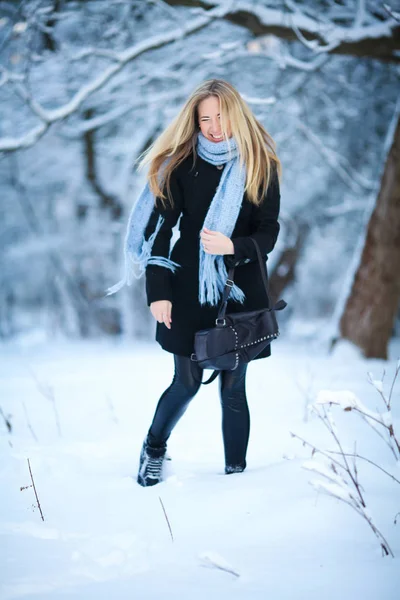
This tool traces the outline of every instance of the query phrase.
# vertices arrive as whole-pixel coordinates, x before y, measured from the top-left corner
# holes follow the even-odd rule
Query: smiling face
[[[220,103],[219,98],[215,96],[209,96],[200,102],[198,106],[198,117],[200,129],[203,135],[209,140],[217,143],[223,140],[223,134],[221,126]],[[230,139],[231,133],[229,118],[226,124],[227,134]]]

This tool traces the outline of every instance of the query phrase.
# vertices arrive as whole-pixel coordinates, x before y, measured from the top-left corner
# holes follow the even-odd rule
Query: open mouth
[[[217,136],[216,136],[212,134],[209,135],[214,139],[219,141],[223,139],[223,135]]]

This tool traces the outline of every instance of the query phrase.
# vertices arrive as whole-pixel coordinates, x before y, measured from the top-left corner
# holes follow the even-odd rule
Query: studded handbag
[[[279,336],[279,330],[275,312],[284,309],[288,304],[281,298],[272,308],[268,288],[268,284],[262,257],[258,244],[254,238],[250,238],[255,244],[263,282],[267,295],[269,308],[252,311],[226,314],[227,300],[234,282],[233,281],[234,267],[230,268],[214,327],[195,332],[194,351],[191,356],[191,360],[199,365],[203,369],[211,369],[215,371],[208,380],[204,382],[199,380],[193,372],[193,377],[200,383],[207,384],[212,382],[218,375],[221,370],[234,370],[242,363],[248,363],[264,350],[271,342]]]

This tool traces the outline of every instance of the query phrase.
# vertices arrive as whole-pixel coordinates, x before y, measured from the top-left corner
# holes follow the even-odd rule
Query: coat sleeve
[[[169,259],[170,249],[170,242],[172,235],[172,229],[176,224],[181,214],[183,205],[183,196],[181,187],[175,170],[171,173],[170,187],[174,205],[172,208],[167,198],[167,207],[163,208],[161,200],[157,198],[147,226],[144,235],[146,241],[154,231],[160,214],[165,219],[153,243],[151,254],[153,256],[162,256]],[[172,291],[171,280],[173,273],[170,269],[158,265],[150,264],[146,266],[146,294],[148,307],[153,302],[160,300],[167,300],[172,301]]]
[[[258,261],[256,247],[250,238],[254,238],[258,243],[262,256],[265,256],[273,250],[279,233],[280,227],[278,219],[280,208],[280,191],[278,174],[275,168],[265,197],[259,206],[253,205],[251,216],[251,228],[253,231],[251,235],[231,238],[234,246],[234,254],[224,255],[224,262],[227,267],[234,267],[243,265],[253,261]]]

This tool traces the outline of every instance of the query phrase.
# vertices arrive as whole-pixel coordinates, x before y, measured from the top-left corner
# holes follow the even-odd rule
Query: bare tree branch
[[[225,8],[225,14],[219,17],[246,28],[256,36],[274,35],[287,41],[298,40],[315,53],[333,53],[372,58],[393,62],[400,62],[400,57],[398,51],[400,47],[400,28],[399,23],[394,14],[389,13],[389,18],[381,21],[375,20],[370,24],[363,24],[360,20],[356,7],[354,20],[347,28],[335,22],[335,12],[323,16],[319,14],[310,17],[293,2],[286,0],[284,4],[294,12],[290,12],[268,7],[260,2],[252,3],[247,1],[223,2],[217,2],[209,0],[163,0],[169,6],[177,6],[198,7],[204,9],[201,15],[215,8]]]
[[[113,55],[114,63],[108,67],[94,79],[84,86],[63,106],[56,109],[48,110],[41,106],[28,92],[24,87],[20,86],[19,90],[35,115],[43,122],[39,125],[33,128],[27,133],[17,138],[0,138],[0,152],[10,152],[29,147],[42,137],[51,125],[68,117],[77,111],[92,94],[102,88],[131,61],[148,51],[163,47],[174,42],[183,37],[193,34],[207,26],[213,20],[224,15],[224,9],[216,8],[193,20],[189,23],[183,25],[178,29],[169,30],[165,33],[156,35],[129,48]]]

